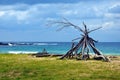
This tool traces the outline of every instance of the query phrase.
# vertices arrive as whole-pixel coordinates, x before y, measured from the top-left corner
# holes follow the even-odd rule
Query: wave
[[[56,43],[33,43],[33,45],[59,45]]]
[[[34,53],[38,53],[38,51],[8,51],[8,53],[13,54],[29,54]]]
[[[13,42],[15,43],[11,42],[13,43],[9,42],[7,43],[1,43],[0,45],[15,46],[20,45],[59,45],[56,43],[49,43],[37,42]]]

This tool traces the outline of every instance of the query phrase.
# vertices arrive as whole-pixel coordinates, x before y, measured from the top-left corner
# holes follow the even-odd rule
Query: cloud
[[[120,14],[120,4],[116,4],[114,5],[111,7],[110,7],[108,11],[109,13]]]
[[[114,24],[114,22],[112,21],[108,22],[104,22],[106,23],[102,24],[103,29],[108,29],[112,28],[112,27]]]
[[[16,5],[17,4],[13,5],[0,5],[0,20],[5,20],[3,21],[7,20],[6,21],[11,19],[12,21],[13,19],[17,21],[22,20],[28,19],[27,18],[27,12],[26,12],[29,6],[26,4],[20,4]]]
[[[56,31],[56,27],[49,28],[47,27],[46,26],[47,21],[52,20],[61,20],[62,16],[66,18],[73,23],[81,27],[83,27],[82,22],[84,21],[90,30],[95,28],[98,27],[102,26],[103,28],[97,31],[96,30],[96,34],[92,33],[96,36],[98,34],[100,35],[99,38],[101,37],[101,32],[103,37],[105,31],[108,36],[111,31],[118,33],[114,33],[114,35],[118,34],[120,29],[119,26],[120,26],[119,21],[120,23],[120,14],[118,10],[119,8],[119,1],[117,0],[112,0],[108,2],[109,1],[103,0],[98,2],[98,0],[92,0],[92,2],[88,0],[83,0],[78,2],[72,3],[73,2],[68,3],[60,2],[35,3],[31,4],[27,3],[21,4],[21,2],[16,4],[17,3],[13,4],[0,5],[0,31],[2,31],[1,35],[8,33],[7,35],[7,39],[3,38],[5,40],[9,39],[9,36],[15,34],[14,38],[17,38],[18,38],[21,33],[21,37],[18,39],[23,39],[22,36],[27,38],[29,34],[29,38],[30,37],[32,36],[34,39],[35,40],[41,39],[40,36],[44,39],[46,40],[50,40],[50,35],[54,35],[54,39],[56,40],[56,37],[61,36],[59,37],[62,41],[63,39],[63,38],[67,40],[65,41],[70,41],[71,38],[71,41],[74,37],[78,36],[79,32],[75,31],[71,28],[67,29],[65,29],[62,31],[57,33]],[[65,36],[69,36],[69,40],[66,39],[67,37]],[[99,33],[97,32],[102,31]],[[11,33],[11,35],[8,34]],[[43,37],[46,36],[45,38]],[[25,0],[27,1],[29,0]],[[63,35],[64,33],[64,37]],[[17,39],[13,39],[15,40]]]
[[[4,15],[6,13],[4,11],[0,11],[0,17]]]
[[[57,3],[55,4],[60,3],[75,3],[81,1],[85,1],[83,0],[28,0],[30,1],[26,0],[11,0],[13,1],[5,0],[0,0],[0,4],[12,4],[21,3],[34,4],[40,3],[44,4],[49,3]],[[85,0],[88,1],[90,0]]]
[[[102,26],[103,27],[102,30],[105,31],[109,31],[107,32],[112,31],[119,31],[120,30],[120,26],[119,28],[120,24],[118,22],[114,21],[107,21],[103,23]]]
[[[40,3],[31,5],[29,4],[22,4],[6,5],[0,5],[0,20],[4,26],[11,25],[13,27],[14,25],[19,26],[25,27],[26,25],[32,27],[45,26],[46,22],[50,19],[55,19],[63,17],[65,17],[72,21],[76,23],[79,23],[83,21],[90,21],[91,24],[95,24],[97,23],[104,18],[105,19],[111,19],[116,18],[114,19],[120,18],[120,14],[114,14],[109,11],[109,10],[113,11],[112,10],[117,8],[117,10],[119,6],[118,5],[111,7],[107,7],[107,8],[105,7],[109,5],[108,4],[104,5],[101,8],[101,4],[97,3],[93,5],[94,4],[88,4],[91,2],[86,2],[80,1],[82,2],[71,4],[73,3],[66,3],[68,4],[62,3],[57,4],[53,3],[48,3],[44,4]],[[108,21],[106,22],[110,22],[112,21]],[[4,24],[8,23],[7,24],[7,25]],[[111,4],[114,5],[116,4]],[[110,4],[109,6],[111,6]],[[95,21],[92,21],[93,20]]]
[[[120,19],[120,4],[116,3],[117,4],[114,4],[108,8],[107,12],[105,13],[105,17],[111,19]]]
[[[30,5],[26,4],[15,4],[13,5],[0,5],[0,10],[15,10],[18,11],[16,10],[23,11],[28,9]]]
[[[86,7],[82,7],[85,5],[82,3],[77,3],[75,4],[39,4],[31,5],[25,4],[5,5],[1,5],[0,7],[1,17],[4,16],[8,17],[10,16],[14,16],[16,19],[21,20],[28,19],[28,20],[36,18],[41,18],[39,17],[43,18],[50,17],[55,17],[55,18],[63,16],[71,18],[99,18],[101,16],[101,12],[100,15],[98,11],[100,11],[96,9],[98,8],[94,9],[92,8],[90,4]],[[5,13],[5,15],[2,14]],[[21,17],[23,18],[20,18]]]
[[[106,13],[105,16],[106,18],[111,19],[120,19],[120,14],[108,13]]]

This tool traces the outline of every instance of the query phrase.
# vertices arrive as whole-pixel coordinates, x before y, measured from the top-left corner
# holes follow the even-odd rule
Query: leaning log
[[[72,48],[64,55],[59,59],[64,59],[64,58],[69,56],[70,54],[71,56],[71,53],[75,52],[81,45],[84,39],[83,37],[76,46]]]
[[[95,54],[96,54],[100,57],[97,58],[102,58],[104,61],[109,62],[110,62],[110,59],[103,55],[102,54],[101,52],[90,43],[90,45],[92,48]]]

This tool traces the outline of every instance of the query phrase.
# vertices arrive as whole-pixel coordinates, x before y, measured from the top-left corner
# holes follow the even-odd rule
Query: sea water
[[[69,50],[70,50],[72,44],[70,43],[72,42],[12,42],[12,45],[11,42],[6,42],[9,44],[7,45],[0,45],[0,53],[4,54],[8,53],[6,54],[10,53],[17,54],[22,54],[35,53],[42,52],[43,49],[46,49],[48,53],[52,53],[56,54],[60,53],[58,54],[64,54]],[[96,48],[100,50],[103,54],[110,55],[120,55],[120,42],[100,42],[96,43]],[[93,53],[92,49],[91,51],[90,49],[90,53]]]

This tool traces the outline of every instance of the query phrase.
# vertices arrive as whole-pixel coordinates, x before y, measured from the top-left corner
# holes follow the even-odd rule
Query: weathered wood
[[[98,41],[96,41],[90,37],[89,36],[88,34],[91,32],[92,32],[101,28],[103,27],[99,27],[95,29],[90,30],[88,29],[87,28],[86,24],[83,22],[84,29],[81,29],[79,26],[75,25],[67,20],[68,19],[64,18],[63,17],[64,21],[57,21],[53,23],[55,24],[57,24],[62,27],[57,30],[61,30],[66,27],[73,27],[83,33],[82,35],[81,33],[82,37],[81,39],[79,38],[77,38],[73,40],[72,41],[80,39],[80,42],[79,40],[78,44],[75,45],[71,47],[71,48],[67,53],[63,55],[60,59],[69,58],[73,58],[73,54],[76,58],[76,59],[80,59],[79,57],[80,57],[78,54],[79,49],[81,49],[81,57],[82,55],[81,59],[84,59],[90,58],[89,54],[90,50],[89,46],[90,47],[91,47],[94,53],[101,56],[102,57],[104,61],[108,61],[108,58],[103,55],[102,54],[95,46],[95,43]]]
[[[69,55],[80,47],[84,38],[82,38],[76,46],[68,51],[65,55],[64,55],[59,59],[63,59]]]
[[[98,27],[98,28],[91,30],[87,33],[89,33],[99,29],[103,27]]]
[[[72,40],[73,41],[74,41],[82,38],[79,37]]]
[[[92,48],[95,54],[100,55],[102,55],[102,53],[96,48],[95,47],[91,42],[90,45]]]
[[[101,57],[104,61],[109,62],[110,62],[110,59],[105,56],[96,48],[90,43],[90,45],[95,53],[96,54]]]

